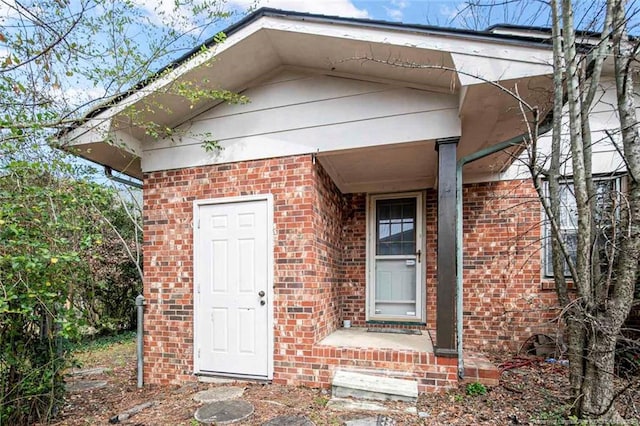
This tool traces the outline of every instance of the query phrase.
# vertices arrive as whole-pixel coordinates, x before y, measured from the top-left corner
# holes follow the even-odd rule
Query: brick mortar
[[[351,319],[354,326],[365,326],[366,260],[366,194],[341,194],[321,165],[312,163],[311,156],[298,156],[150,173],[144,176],[144,256],[146,312],[145,351],[146,363],[145,380],[150,383],[176,383],[193,379],[193,200],[270,193],[274,198],[274,334],[275,382],[306,385],[318,378],[317,385],[326,383],[326,368],[312,368],[318,361],[314,354],[316,342],[340,326],[342,319]],[[535,192],[529,181],[511,181],[464,185],[465,323],[466,348],[475,349],[516,349],[529,335],[539,332],[552,333],[552,326],[543,322],[555,315],[555,293],[542,290],[540,256],[540,210],[535,203]],[[425,260],[427,324],[412,328],[435,329],[436,225],[436,191],[427,189],[425,198],[426,246]],[[432,378],[424,378],[424,389],[443,384]],[[333,357],[318,362],[329,365]]]

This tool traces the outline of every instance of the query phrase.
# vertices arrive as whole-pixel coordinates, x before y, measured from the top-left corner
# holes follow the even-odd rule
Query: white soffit
[[[460,54],[451,54],[457,70],[459,80],[463,86],[478,84],[484,84],[489,81],[493,82],[523,78],[533,77],[541,75],[549,75],[553,73],[552,58],[547,55],[527,58],[525,61],[513,59],[506,59]]]
[[[151,141],[143,128],[133,123],[121,112],[132,104],[153,106],[154,101],[169,107],[171,112],[157,108],[152,118],[156,123],[173,128],[210,109],[214,105],[209,101],[193,106],[176,96],[165,93],[165,88],[177,79],[206,82],[208,87],[242,91],[261,81],[276,70],[296,67],[326,74],[336,74],[361,80],[378,81],[386,80],[412,87],[419,86],[435,92],[457,94],[467,85],[478,86],[465,76],[447,69],[470,68],[470,73],[481,75],[488,79],[521,78],[550,72],[544,60],[552,53],[546,45],[539,48],[464,34],[428,32],[369,25],[353,22],[321,22],[270,16],[262,16],[229,35],[226,41],[191,59],[121,101],[115,106],[96,115],[90,122],[71,132],[69,136],[82,135],[76,142],[81,145],[97,143],[92,121],[107,123],[107,139],[120,134],[119,143],[126,152],[140,154],[140,144]],[[465,90],[465,96],[461,96],[460,116],[468,119],[470,111],[483,112],[481,108],[469,106],[470,94]],[[417,67],[408,68],[358,59],[366,57],[391,62],[415,63]],[[104,159],[95,154],[90,159],[103,164],[120,163],[109,158]],[[228,153],[236,152],[237,158],[243,158],[236,148],[246,146],[244,142],[237,147],[228,147]],[[111,150],[99,151],[92,145],[93,152],[108,154]],[[400,138],[381,143],[400,142]],[[475,129],[470,131],[476,135],[481,133]],[[141,162],[149,164],[148,158]],[[168,152],[161,155],[167,158]]]
[[[436,178],[437,168],[437,157],[433,140],[411,143],[364,148],[347,151],[319,153],[317,157],[320,162],[339,188],[344,193],[371,192],[386,192],[419,189],[433,186]]]

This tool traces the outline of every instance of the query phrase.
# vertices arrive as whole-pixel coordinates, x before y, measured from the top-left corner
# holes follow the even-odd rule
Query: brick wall
[[[555,333],[556,325],[547,322],[557,315],[555,291],[543,290],[541,267],[541,212],[535,190],[529,180],[521,180],[465,185],[463,190],[464,204],[464,305],[466,346],[470,348],[516,350],[531,335],[537,333]]]
[[[343,246],[342,242],[343,216],[345,209],[345,201],[341,193],[328,175],[318,163],[314,169],[315,189],[314,193],[315,197],[313,206],[314,216],[315,246],[315,265],[316,285],[311,291],[316,294],[314,306],[316,341],[320,340],[333,331],[339,326],[342,320],[342,315],[340,299],[340,290],[344,275],[342,256]]]
[[[496,349],[517,350],[523,341],[535,333],[555,334],[555,325],[545,323],[556,315],[554,291],[543,289],[541,262],[541,213],[534,189],[528,180],[472,184],[464,186],[464,284],[465,346],[475,349]],[[352,320],[355,326],[365,326],[366,258],[366,194],[346,194],[343,233],[344,280],[340,291],[343,317]],[[435,330],[437,258],[437,190],[426,190],[425,215],[426,252],[423,258],[427,289],[426,297],[427,315],[426,328]]]
[[[314,225],[315,182],[312,163],[309,155],[151,173],[144,176],[144,261],[145,279],[144,294],[147,303],[145,322],[145,380],[150,383],[179,383],[186,380],[193,380],[193,244],[192,240],[193,200],[269,193],[273,194],[275,231],[274,256],[275,368],[283,372],[292,367],[302,347],[313,345],[317,336],[313,301],[305,290],[316,287],[314,247],[315,242]]]
[[[340,292],[343,318],[351,320],[354,327],[364,327],[366,319],[365,303],[366,295],[366,194],[345,194],[345,202],[344,221],[342,230],[344,277]]]
[[[315,384],[325,372],[322,359],[313,352],[314,344],[339,326],[343,319],[351,319],[355,326],[365,326],[366,197],[363,193],[342,195],[319,164],[314,164],[309,155],[151,173],[145,176],[144,210],[146,327],[145,336],[145,380],[150,383],[176,383],[193,379],[193,269],[192,216],[193,200],[270,193],[274,196],[274,272],[275,382],[291,384]],[[531,334],[549,329],[541,320],[553,317],[554,292],[540,290],[540,214],[531,185],[525,180],[466,185],[464,189],[465,241],[465,327],[467,347],[479,349],[514,349]],[[436,190],[426,192],[425,214],[427,242],[424,259],[427,281],[427,328],[435,329],[436,225]]]

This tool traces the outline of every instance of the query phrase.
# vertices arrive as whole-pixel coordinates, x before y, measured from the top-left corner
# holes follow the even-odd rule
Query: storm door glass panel
[[[376,236],[375,259],[375,315],[386,316],[415,317],[416,313],[417,252],[416,245],[416,226],[417,206],[416,197],[379,200],[376,201]]]

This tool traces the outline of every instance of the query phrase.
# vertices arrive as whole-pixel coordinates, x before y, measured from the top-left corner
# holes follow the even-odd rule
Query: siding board
[[[404,142],[418,141],[460,135],[460,123],[457,112],[457,96],[377,83],[320,75],[314,75],[285,71],[286,75],[279,74],[244,93],[252,100],[247,105],[219,105],[193,119],[181,127],[184,134],[179,141],[164,140],[144,143],[143,171],[152,171],[247,160]],[[202,136],[208,133],[225,148],[221,152],[207,153],[201,148]]]

